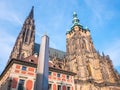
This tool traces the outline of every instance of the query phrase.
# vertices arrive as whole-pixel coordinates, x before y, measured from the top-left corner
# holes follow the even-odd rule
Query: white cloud
[[[13,19],[15,23],[17,23],[21,25],[24,23],[20,20],[20,19],[16,14],[12,13],[11,15],[11,19]]]
[[[22,25],[22,21],[21,21],[19,17],[18,19],[18,16],[16,12],[15,11],[11,11],[14,10],[8,5],[9,4],[5,2],[7,1],[0,1],[0,19],[3,20],[8,21],[14,24],[17,24],[15,23]]]
[[[13,45],[15,41],[15,39],[14,35],[10,35],[8,32],[9,28],[8,27],[3,25],[2,23],[8,22],[12,24],[10,25],[14,24],[17,25],[15,24],[19,25],[23,24],[22,23],[20,19],[19,19],[17,14],[16,11],[12,11],[14,10],[9,4],[9,3],[3,0],[1,0],[0,3],[0,22],[1,20],[0,24],[1,28],[0,26],[0,73],[1,73],[5,66],[9,58],[10,54],[10,53],[12,50]]]
[[[105,24],[107,21],[112,19],[115,14],[115,11],[110,10],[109,7],[108,3],[104,2],[106,1],[100,0],[84,0],[85,3],[92,12],[91,16],[90,20],[91,19],[90,21],[92,21],[90,23],[92,24],[90,25],[95,25],[97,27]]]
[[[101,30],[100,27],[105,27],[106,24],[110,22],[116,17],[118,12],[116,10],[112,9],[111,10],[111,5],[113,6],[114,4],[107,4],[110,3],[104,0],[84,0],[85,3],[92,12],[90,12],[91,14],[90,13],[91,17],[90,15],[91,18],[89,20],[90,25],[93,27],[95,28],[93,29],[100,30]],[[119,69],[120,69],[120,68],[118,68],[116,68],[120,66],[120,38],[117,39],[113,41],[109,42],[106,41],[106,44],[103,49],[104,53],[109,55],[113,63],[114,67],[120,71]],[[106,40],[108,39],[103,39]],[[102,40],[102,37],[101,38]]]

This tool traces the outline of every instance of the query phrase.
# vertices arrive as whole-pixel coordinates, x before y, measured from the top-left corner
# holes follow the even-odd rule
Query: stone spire
[[[35,90],[48,90],[48,66],[49,52],[49,37],[46,35],[45,34],[42,38],[42,40],[40,48],[39,56],[38,61],[37,72],[35,86]]]
[[[32,6],[32,8],[30,12],[28,17],[33,18],[34,16],[34,6]]]
[[[34,43],[35,37],[35,30],[34,19],[33,15],[34,17],[34,8],[33,6],[30,12],[23,25],[21,32],[19,34],[14,46],[10,56],[10,59],[14,58],[17,59],[22,59],[29,56],[33,54]]]

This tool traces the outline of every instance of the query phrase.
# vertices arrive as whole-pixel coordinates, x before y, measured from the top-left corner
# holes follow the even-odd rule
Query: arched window
[[[28,36],[29,30],[27,29],[26,33],[25,42],[29,41],[28,40]]]
[[[24,42],[25,36],[26,28],[23,32],[23,38],[22,36],[23,40]]]

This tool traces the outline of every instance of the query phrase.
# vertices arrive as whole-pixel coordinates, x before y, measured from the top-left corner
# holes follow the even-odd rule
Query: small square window
[[[60,77],[60,73],[59,74],[58,72],[57,77]]]
[[[23,66],[22,65],[22,70],[26,71],[27,67]]]
[[[69,75],[67,75],[67,79],[69,79]]]
[[[52,75],[52,72],[49,71],[49,75]]]

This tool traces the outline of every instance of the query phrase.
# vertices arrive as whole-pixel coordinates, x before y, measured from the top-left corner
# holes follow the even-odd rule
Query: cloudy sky
[[[33,6],[34,6],[34,10],[35,16],[34,14],[36,29],[36,42],[40,44],[40,38],[46,31],[50,38],[50,45],[51,47],[65,51],[66,49],[66,40],[65,35],[66,31],[71,29],[72,23],[72,16],[74,11],[77,12],[81,24],[85,27],[87,26],[90,29],[93,41],[95,46],[97,50],[106,54],[110,55],[111,58],[113,62],[115,68],[120,71],[120,20],[120,1],[118,0],[0,0],[0,73],[1,73],[5,66],[16,39],[22,27],[24,21],[28,15],[32,7]]]

